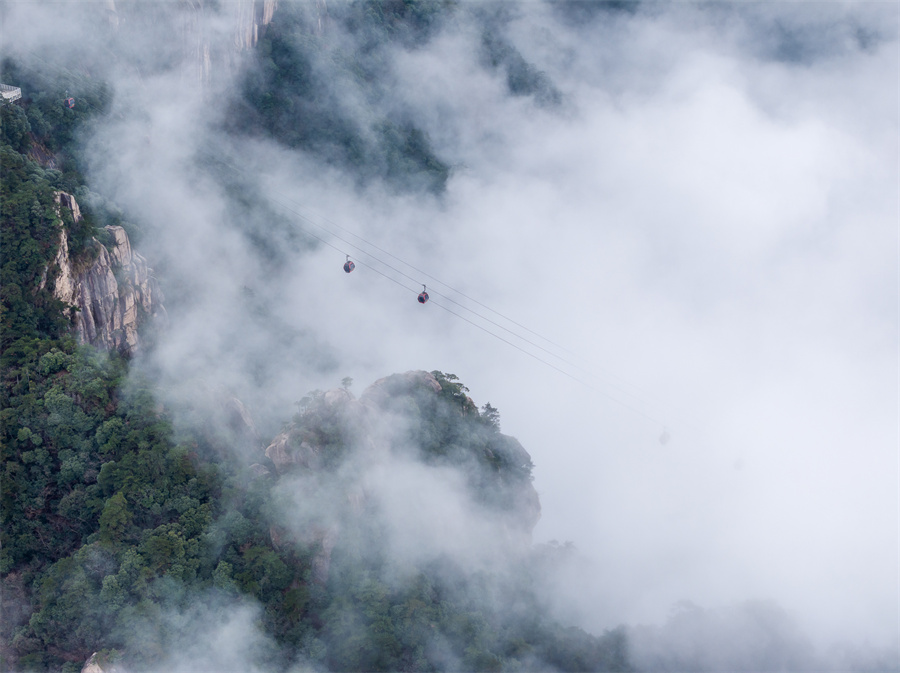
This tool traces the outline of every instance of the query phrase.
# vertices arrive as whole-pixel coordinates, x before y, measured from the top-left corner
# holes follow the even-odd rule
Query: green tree
[[[118,492],[107,500],[99,519],[101,539],[110,542],[115,542],[120,540],[131,523],[133,516],[128,506],[128,502],[122,492]]]

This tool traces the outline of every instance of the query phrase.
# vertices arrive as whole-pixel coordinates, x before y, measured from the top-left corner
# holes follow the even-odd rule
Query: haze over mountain
[[[898,585],[898,16],[894,3],[702,4],[438,1],[240,2],[3,3],[3,83],[22,87],[23,99],[3,109],[4,465],[4,562],[4,664],[11,670],[78,670],[96,650],[117,649],[134,668],[161,657],[170,670],[320,668],[747,670],[900,669]],[[64,273],[56,273],[61,219],[79,287],[93,287],[80,312],[109,327],[102,339],[61,323]],[[368,384],[401,372],[450,400],[454,422],[402,386],[375,405]],[[368,649],[353,638],[371,639],[377,622],[391,636]],[[97,357],[65,340],[66,332],[101,347]],[[86,601],[98,610],[92,627],[76,613]],[[417,601],[424,612],[404,622],[397,614]],[[166,495],[137,495],[141,479]],[[137,640],[113,624],[139,624]],[[358,265],[351,275],[340,270],[348,254]],[[327,571],[334,548],[341,581]],[[415,302],[425,283],[432,300]]]

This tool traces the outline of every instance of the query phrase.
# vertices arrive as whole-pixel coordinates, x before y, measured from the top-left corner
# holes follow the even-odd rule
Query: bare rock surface
[[[123,673],[119,667],[106,661],[105,657],[102,657],[100,653],[96,652],[91,655],[91,656],[85,663],[81,670],[81,673]]]
[[[125,229],[117,226],[106,226],[109,244],[104,245],[95,238],[91,240],[91,250],[97,255],[87,268],[78,268],[70,256],[66,231],[61,231],[58,253],[53,263],[58,269],[53,295],[74,309],[74,330],[80,342],[126,353],[134,353],[140,346],[139,327],[150,318],[166,319],[161,290],[144,257],[133,251]],[[76,223],[82,219],[80,209],[74,197],[64,192],[56,192],[59,208],[69,208]]]
[[[254,48],[261,35],[261,31],[272,21],[277,5],[277,0],[244,0],[234,3],[234,10],[237,14],[235,38],[235,45],[239,50]]]

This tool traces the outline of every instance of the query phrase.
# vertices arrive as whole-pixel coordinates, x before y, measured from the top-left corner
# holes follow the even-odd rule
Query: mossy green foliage
[[[363,566],[345,547],[335,549],[331,577],[321,600],[311,602],[311,613],[324,623],[314,637],[324,645],[321,661],[331,670],[357,670],[376,671],[415,670],[517,671],[540,670],[582,671],[630,670],[624,632],[616,629],[597,638],[577,628],[566,628],[546,617],[544,607],[536,600],[533,588],[538,565],[531,557],[516,565],[492,572],[474,571],[441,559],[423,566],[400,581],[386,581],[385,576]]]
[[[62,316],[62,305],[52,294],[52,279],[46,276],[48,266],[57,252],[61,227],[54,200],[52,179],[38,166],[6,144],[0,146],[0,248],[0,312],[0,338],[3,349],[3,366],[8,367],[19,357],[18,353],[28,347],[24,340],[59,337],[67,323]],[[8,119],[17,116],[8,106],[0,109],[0,122],[6,130]]]
[[[31,97],[0,109],[0,234],[2,241],[0,338],[2,342],[0,381],[0,451],[3,468],[0,485],[0,558],[4,611],[0,634],[5,642],[3,666],[22,670],[54,668],[85,659],[96,649],[124,639],[111,625],[120,623],[120,612],[159,598],[153,593],[162,578],[189,585],[200,574],[200,558],[206,558],[201,536],[210,523],[216,471],[191,454],[191,447],[174,443],[171,429],[146,385],[133,376],[125,386],[128,363],[120,357],[77,346],[68,334],[68,308],[53,296],[56,252],[65,231],[73,266],[90,261],[92,237],[99,234],[90,207],[83,209],[84,218],[76,223],[68,209],[58,209],[53,193],[60,189],[86,195],[84,188],[59,170],[43,168],[27,156],[37,145],[70,153],[77,123],[50,122],[36,132],[34,120],[53,116]]]
[[[9,169],[3,174],[4,242],[19,253],[4,259],[3,278],[27,292],[4,295],[2,398],[2,549],[0,559],[6,618],[0,630],[9,654],[4,665],[37,670],[75,670],[98,648],[120,653],[126,663],[138,668],[160,659],[182,635],[172,617],[213,596],[236,602],[250,599],[262,606],[262,628],[278,646],[273,667],[306,661],[330,670],[454,669],[515,670],[555,656],[561,669],[572,655],[533,604],[526,575],[513,584],[505,574],[476,578],[453,566],[424,566],[400,582],[385,580],[393,561],[379,546],[378,518],[350,519],[332,555],[332,570],[326,584],[314,579],[314,560],[322,551],[322,539],[293,540],[272,535],[283,522],[283,505],[275,491],[278,480],[223,457],[215,442],[201,434],[177,440],[150,386],[129,370],[125,359],[78,346],[66,335],[63,308],[39,283],[52,258],[61,227],[75,229],[70,217],[60,222],[52,199],[55,173],[40,168],[6,145]],[[462,470],[475,499],[495,509],[515,509],[515,486],[531,480],[531,461],[515,441],[499,433],[499,412],[488,404],[479,410],[455,376],[435,371],[442,391],[386,389],[388,409],[404,414],[410,422],[403,441],[417,447],[420,461]],[[357,438],[355,428],[339,415],[322,413],[322,394],[310,394],[295,421],[324,452],[323,470],[337,469]],[[605,653],[617,643],[580,634],[583,641]],[[578,655],[574,668],[602,660]],[[505,581],[503,598],[495,597]]]
[[[70,257],[73,261],[89,259],[93,237],[99,235],[97,220],[110,224],[109,208],[92,208],[75,161],[77,128],[98,112],[98,106],[86,106],[78,111],[65,109],[62,90],[44,77],[20,67],[7,58],[0,69],[4,81],[12,81],[23,88],[23,100],[0,106],[0,269],[0,340],[3,349],[0,363],[4,370],[14,369],[35,354],[36,340],[59,339],[70,324],[65,306],[53,296],[56,267],[51,263],[58,250],[61,234],[65,229]],[[54,194],[57,190],[73,193],[81,199],[83,219],[76,223],[69,210],[58,206]],[[59,164],[60,168],[45,168],[31,157],[39,155],[47,160],[47,165]]]
[[[348,4],[341,20],[352,34],[363,39],[365,50],[388,41],[401,44],[409,48],[420,46],[427,42],[441,25],[451,18],[459,5],[459,0],[356,0]]]
[[[30,151],[53,159],[59,172],[58,188],[71,193],[84,182],[79,162],[80,154],[78,150],[82,131],[88,122],[109,112],[112,99],[111,90],[105,82],[93,78],[86,73],[93,69],[86,61],[78,71],[71,69],[71,63],[58,61],[56,55],[30,55],[26,62],[5,58],[0,63],[0,78],[5,83],[13,83],[22,89],[23,98],[14,104],[4,106],[4,142],[10,144],[15,151],[26,154]],[[65,103],[67,95],[75,100],[75,105],[70,110]]]
[[[400,397],[394,404],[405,406],[416,415],[416,422],[410,425],[409,440],[412,445],[420,448],[422,460],[428,464],[455,466],[465,471],[469,485],[476,500],[501,510],[515,510],[520,504],[516,496],[521,490],[521,485],[532,480],[533,463],[518,441],[499,432],[499,412],[488,403],[480,411],[468,394],[468,389],[453,375],[434,370],[432,374],[441,385],[441,392],[436,396],[423,390],[416,391],[407,398]]]
[[[561,670],[627,670],[623,637],[618,631],[598,638],[576,629],[565,629],[546,618],[533,589],[547,559],[529,554],[508,567],[476,572],[439,557],[401,571],[383,543],[378,513],[367,511],[341,519],[341,532],[331,554],[327,582],[315,577],[316,558],[323,553],[322,537],[295,537],[285,531],[283,492],[273,474],[225,460],[202,436],[175,438],[152,393],[133,373],[125,385],[126,360],[69,346],[37,353],[19,372],[19,382],[4,380],[11,404],[4,413],[3,586],[7,594],[24,585],[29,607],[2,628],[20,666],[54,671],[104,648],[121,652],[125,663],[140,670],[166,656],[183,635],[177,616],[206,601],[224,611],[249,599],[261,606],[261,627],[275,645],[269,664],[275,671],[299,662],[330,670],[528,670],[549,665]],[[472,473],[481,472],[523,482],[530,480],[530,464],[516,464],[514,452],[498,464],[477,458],[489,447],[500,454],[495,414],[480,413],[454,376],[436,372],[443,386],[440,394],[420,392],[388,398],[406,413],[414,437],[430,438],[420,457]],[[316,410],[322,398],[313,394],[299,417],[334,454],[334,470],[347,455],[355,432]],[[474,479],[474,494],[485,485]]]
[[[547,618],[534,588],[555,560],[552,552],[511,553],[502,562],[484,567],[442,555],[423,555],[417,560],[395,557],[387,541],[393,522],[386,521],[375,500],[355,509],[346,505],[346,495],[333,496],[320,518],[339,522],[326,583],[318,583],[312,570],[323,551],[320,542],[300,543],[308,564],[296,594],[284,600],[275,621],[290,653],[331,670],[465,670],[482,671],[554,669],[561,670],[628,670],[623,632],[615,631],[596,638],[578,629],[567,629]],[[517,441],[499,433],[499,412],[488,403],[479,410],[455,375],[433,371],[441,389],[437,393],[423,376],[395,375],[382,380],[358,403],[314,392],[304,398],[288,432],[289,446],[314,446],[320,462],[310,465],[305,459],[283,475],[289,487],[315,502],[327,496],[328,488],[314,488],[315,479],[338,484],[346,483],[370,450],[463,474],[471,502],[481,504],[483,515],[501,520],[522,504],[516,496],[531,487],[532,463]],[[375,440],[387,444],[373,450],[372,434],[381,419],[391,419],[392,430]],[[325,530],[329,524],[315,519],[303,522],[300,528]],[[292,545],[284,535],[281,544]]]
[[[211,520],[216,473],[190,456],[191,447],[174,444],[169,423],[159,414],[150,392],[133,385],[122,386],[127,364],[117,356],[98,353],[65,340],[59,348],[39,339],[31,356],[20,360],[17,367],[4,371],[2,425],[2,551],[0,557],[5,589],[19,580],[30,587],[31,610],[26,621],[4,623],[3,634],[32,665],[57,665],[69,656],[83,660],[99,647],[118,644],[112,625],[118,623],[119,612],[154,597],[154,585],[161,577],[188,583],[196,580],[205,552],[201,537]]]

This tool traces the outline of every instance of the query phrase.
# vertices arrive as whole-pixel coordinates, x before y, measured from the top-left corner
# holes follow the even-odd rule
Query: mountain
[[[499,432],[499,412],[488,404],[479,409],[455,375],[415,370],[377,380],[356,399],[348,387],[308,395],[281,433],[262,443],[250,411],[237,398],[223,398],[221,415],[177,431],[152,382],[131,367],[145,329],[165,322],[159,287],[144,258],[132,249],[127,229],[136,230],[113,207],[75,181],[78,175],[39,165],[28,156],[34,144],[53,145],[27,129],[24,109],[4,107],[3,237],[2,540],[0,563],[4,618],[0,631],[3,671],[145,670],[160,664],[198,666],[198,642],[208,646],[235,615],[252,615],[234,642],[265,645],[221,664],[222,671],[254,665],[282,671],[298,665],[325,670],[512,670],[536,668],[626,670],[628,666],[622,632],[596,637],[555,623],[541,606],[537,588],[549,557],[531,545],[531,532],[541,513],[529,454],[518,441]],[[73,146],[62,141],[50,159],[59,166]],[[72,191],[92,205],[82,208]]]
[[[91,238],[89,252],[90,261],[71,260],[69,253],[68,240],[65,230],[61,228],[56,257],[46,271],[54,279],[53,295],[67,306],[74,332],[80,343],[95,345],[108,350],[116,350],[128,354],[135,352],[140,343],[139,331],[147,321],[154,321],[158,327],[166,318],[162,294],[157,281],[143,256],[132,250],[127,233],[122,227],[109,225],[98,231],[98,235],[108,242],[105,246],[97,237]],[[72,214],[74,222],[81,223],[82,215],[74,196],[58,191],[55,195],[61,208],[67,208]]]
[[[546,23],[517,22],[518,3],[403,0],[179,2],[107,0],[101,3],[11,3],[3,18],[27,16],[29,31],[0,62],[0,79],[22,93],[0,106],[0,453],[0,670],[101,673],[151,671],[357,671],[813,670],[821,663],[789,615],[770,602],[707,610],[686,603],[662,626],[630,626],[590,634],[575,624],[564,588],[587,584],[573,544],[533,544],[541,509],[530,451],[500,429],[500,412],[448,372],[419,369],[386,375],[356,394],[350,380],[290,403],[315,381],[337,381],[345,364],[317,326],[342,319],[353,347],[365,352],[391,317],[354,314],[371,297],[357,284],[353,296],[324,293],[316,255],[351,234],[298,211],[301,196],[334,220],[373,218],[367,230],[440,254],[453,235],[450,213],[476,219],[499,272],[522,263],[477,215],[495,211],[518,236],[521,190],[568,174],[571,136],[550,134],[541,141],[562,149],[547,162],[498,137],[500,125],[522,123],[517,139],[585,117],[569,100],[574,79],[595,76],[613,128],[637,109],[621,73],[607,72],[609,53],[628,40],[641,3],[548,0],[530,6]],[[522,163],[524,172],[506,172],[488,209],[467,206],[473,180],[489,183],[502,163]],[[622,73],[640,72],[639,99],[649,98],[669,65],[642,66],[643,56]],[[836,660],[871,670],[889,669],[897,657],[842,654]],[[663,8],[646,9],[655,39],[666,29]],[[595,73],[575,51],[600,44]],[[562,213],[532,231],[555,236]],[[491,157],[469,173],[466,151]],[[553,30],[570,25],[574,38],[557,44]],[[357,281],[339,271],[346,252],[336,250],[335,277]],[[512,186],[509,176],[525,176],[529,187]],[[557,120],[552,124],[523,124],[528,117]],[[603,174],[614,192],[620,176]]]

